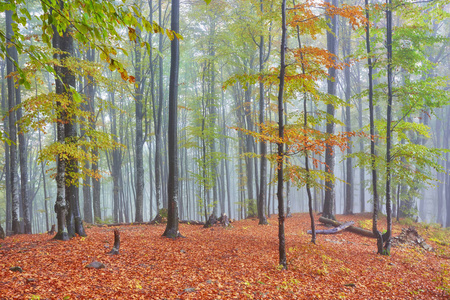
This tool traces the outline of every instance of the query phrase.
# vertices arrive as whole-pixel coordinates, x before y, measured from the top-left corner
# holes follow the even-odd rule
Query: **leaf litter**
[[[21,235],[12,236],[0,241],[0,299],[230,299],[448,299],[450,276],[448,246],[429,241],[435,251],[426,251],[418,247],[392,247],[391,257],[376,255],[376,240],[345,231],[334,235],[317,236],[317,246],[310,243],[311,236],[305,233],[310,227],[308,214],[296,214],[286,220],[286,242],[288,271],[278,268],[278,224],[276,215],[269,219],[270,225],[266,226],[257,225],[257,220],[249,219],[233,222],[230,228],[214,227],[208,228],[180,223],[180,232],[186,237],[174,240],[162,237],[166,225],[140,225],[86,228],[88,237],[77,237],[65,242],[52,240],[47,234]],[[121,232],[121,246],[119,255],[107,255],[112,246],[115,228]],[[337,216],[340,221],[364,222],[371,218],[369,214],[346,216]],[[94,262],[102,263],[106,267],[98,269],[85,267]],[[399,234],[404,226],[394,223],[394,235]],[[10,269],[20,267],[23,272],[15,272]]]

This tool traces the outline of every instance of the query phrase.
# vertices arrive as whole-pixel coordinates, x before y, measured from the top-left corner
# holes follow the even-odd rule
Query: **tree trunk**
[[[47,233],[50,229],[49,224],[49,219],[48,202],[49,198],[47,193],[47,189],[45,171],[44,167],[45,163],[44,161],[41,161],[40,165],[41,169],[41,174],[43,181],[44,197],[45,217],[46,229]],[[39,128],[38,132],[39,148],[39,152],[43,151],[42,150],[41,130]]]
[[[66,161],[61,154],[58,154],[57,159],[57,172],[56,176],[57,194],[55,206],[55,211],[57,215],[57,232],[54,239],[63,240],[68,240],[69,238],[66,221],[67,214],[67,210],[65,188],[65,179]],[[66,113],[62,108],[59,100],[56,104],[57,116],[58,120],[57,125],[57,143],[64,144],[65,137],[64,128],[64,122],[66,122]],[[56,94],[63,95],[65,91],[64,83],[60,80],[64,75],[67,72],[63,66],[55,66],[58,77],[55,78],[55,88]],[[67,31],[62,32],[64,33],[60,37],[54,25],[53,28],[53,48],[58,49],[65,50],[65,44],[64,39],[67,39],[68,35]],[[54,54],[54,58],[57,59],[62,60],[65,54]],[[59,0],[59,6],[63,8],[63,2]]]
[[[391,132],[392,112],[392,103],[393,99],[392,90],[393,79],[392,68],[392,0],[386,0],[387,8],[386,12],[387,36],[387,59],[388,63],[387,68],[387,85],[388,101],[387,105],[386,148],[386,203],[387,225],[387,231],[383,236],[384,246],[382,254],[390,255],[392,223],[391,206],[391,150],[392,136]]]
[[[209,112],[208,125],[215,132],[216,123],[217,119],[217,114],[215,92],[215,86],[216,82],[215,77],[215,55],[216,57],[215,49],[214,38],[211,38],[209,42],[208,54],[210,58],[208,62],[209,84],[208,98],[207,104]],[[218,214],[217,208],[218,206],[218,191],[217,191],[218,175],[217,177],[218,171],[217,169],[218,165],[217,160],[214,156],[216,152],[216,139],[212,138],[209,135],[210,155],[211,164],[210,169],[211,179],[213,194],[213,213],[217,218]],[[215,37],[216,33],[215,14],[211,11],[210,18],[210,30],[209,34],[211,37]]]
[[[347,228],[347,230],[354,233],[367,237],[371,238],[375,238],[375,235],[370,231],[359,227],[351,226]],[[342,225],[342,223],[334,220],[327,219],[323,217],[319,217],[319,222],[321,222],[325,224],[329,224],[334,226],[337,227]]]
[[[359,183],[360,185],[360,212],[363,213],[365,212],[365,170],[363,166],[361,166],[360,169]],[[361,130],[363,127],[363,106],[362,97],[360,96],[358,98],[358,113],[359,115],[358,120],[359,124],[358,125]],[[357,70],[358,72],[357,76],[358,80],[357,91],[358,94],[361,95],[361,84],[360,65],[358,62],[357,66]],[[362,154],[364,151],[364,144],[363,139],[360,139],[359,146],[359,150]]]
[[[153,104],[154,123],[155,129],[155,158],[154,156],[155,164],[155,188],[156,206],[157,216],[159,215],[159,211],[161,207],[161,182],[162,172],[161,168],[162,164],[161,157],[161,137],[162,115],[163,98],[164,94],[163,81],[163,59],[160,54],[158,59],[159,67],[158,102],[157,109],[154,103]],[[159,15],[159,24],[162,24],[162,1],[160,0],[158,9]],[[161,54],[163,51],[163,36],[161,33],[159,36],[159,50]]]
[[[24,131],[23,124],[19,122],[18,129],[19,152],[19,156],[21,189],[21,196],[23,216],[24,232],[26,234],[32,234],[31,217],[31,203],[28,192],[28,177],[27,154],[27,146],[26,139]],[[17,116],[16,120],[19,121],[22,119],[21,96],[20,85],[15,88],[15,103],[17,107],[16,116]],[[19,65],[17,50],[14,46],[13,49],[13,58]]]
[[[135,204],[136,208],[135,215],[135,222],[143,222],[143,203],[144,181],[143,149],[144,142],[143,137],[143,90],[141,74],[141,51],[139,45],[135,45],[135,96],[134,94],[135,102],[136,132],[135,139],[135,168],[136,172],[135,175],[136,195]],[[140,31],[136,28],[136,34],[140,36]]]
[[[254,167],[253,158],[247,155],[245,158],[246,165],[247,183],[247,200],[249,204],[249,209],[252,202],[253,204],[255,200],[254,195]],[[248,131],[253,131],[253,122],[251,118],[252,112],[251,98],[252,90],[252,86],[249,84],[245,84],[248,86],[244,92],[244,114]],[[253,153],[254,138],[250,135],[245,135],[245,153]],[[247,217],[255,217],[254,215],[247,215]],[[252,69],[252,62],[249,67],[249,69]],[[249,213],[253,214],[253,212]]]
[[[168,142],[169,174],[167,187],[168,197],[168,219],[166,228],[163,234],[163,236],[174,238],[181,236],[178,227],[178,161],[177,126],[177,113],[178,91],[179,54],[179,42],[178,38],[174,38],[171,42],[171,65],[170,72],[169,95],[169,115]],[[174,32],[179,33],[179,0],[172,0],[171,28]]]
[[[87,223],[94,223],[93,215],[92,210],[92,203],[91,184],[94,180],[86,173],[83,182],[83,199],[84,207],[83,205],[84,218]],[[94,102],[95,93],[94,88],[94,80],[92,76],[87,76],[86,79],[87,80],[86,87],[86,92],[87,102],[84,107],[84,111],[91,112],[90,117],[93,120],[96,116],[92,114],[93,108],[90,107],[93,106]],[[93,62],[95,61],[95,49],[89,48],[86,53],[88,61]],[[83,167],[87,170],[91,168],[90,162],[87,159]],[[88,148],[85,148],[84,151],[92,151]],[[83,130],[80,134],[83,135]]]
[[[351,91],[350,60],[349,56],[351,53],[351,36],[352,28],[349,22],[346,38],[344,49],[345,62],[349,65],[344,69],[345,85],[345,99],[348,106],[345,107],[345,124],[347,132],[351,132]],[[353,168],[352,163],[352,158],[347,156],[346,163],[346,172],[347,178],[345,186],[346,190],[345,197],[345,203],[344,214],[348,215],[353,214],[354,196]],[[352,153],[352,144],[349,136],[347,143],[347,154],[350,156]]]
[[[284,210],[283,187],[284,183],[283,176],[284,154],[284,125],[283,123],[284,119],[283,98],[285,78],[285,52],[287,47],[286,42],[287,42],[286,13],[286,0],[283,0],[281,8],[282,18],[282,31],[280,57],[280,81],[278,97],[278,115],[279,137],[282,142],[278,142],[277,163],[278,168],[277,172],[278,186],[277,190],[278,206],[278,210],[279,230],[278,234],[279,240],[279,265],[281,265],[283,269],[287,269],[287,264],[285,244],[285,219]]]
[[[335,201],[335,185],[333,180],[327,179],[325,181],[325,198],[323,212],[323,216],[327,218],[334,219]],[[327,15],[326,18],[331,30],[327,32],[327,50],[332,54],[337,55],[337,39],[338,29],[337,16],[333,16]],[[332,146],[327,146],[325,154],[325,164],[326,172],[333,176],[334,176],[335,158],[334,150]],[[330,77],[327,81],[327,91],[329,95],[336,96],[337,94],[336,87],[337,73],[335,68],[331,67],[328,71]],[[326,126],[326,134],[334,134],[335,130],[335,122],[329,121]],[[327,104],[327,114],[333,118],[335,115],[335,108],[333,104]],[[333,6],[337,7],[338,3],[338,0],[331,0]],[[327,0],[327,4],[331,2]]]
[[[267,185],[267,176],[266,178],[267,170],[267,149],[265,141],[260,141],[260,185],[257,205],[258,207],[258,213],[259,225],[268,225],[267,219],[265,214],[266,212]],[[264,67],[264,37],[261,33],[259,47],[259,70],[261,79],[259,83],[259,122],[262,126],[264,124],[265,110],[264,87],[264,83],[262,79],[263,75]],[[264,11],[263,1],[261,0],[260,5],[261,15]],[[260,127],[260,132],[262,135],[262,130]]]
[[[377,238],[377,243],[378,253],[381,254],[382,252],[383,243],[382,236],[377,227],[378,213],[379,201],[377,189],[377,178],[376,163],[375,140],[375,125],[373,97],[373,69],[371,48],[370,29],[370,25],[368,21],[366,25],[366,48],[368,56],[368,70],[369,92],[369,102],[370,134],[371,156],[372,185],[373,193],[373,225],[372,229],[373,233]],[[367,20],[369,20],[369,4],[368,0],[365,0],[366,12],[366,16]]]
[[[112,168],[113,186],[113,218],[115,223],[119,222],[120,206],[120,194],[121,186],[119,185],[119,181],[121,173],[121,153],[120,149],[116,148],[112,150],[112,165],[111,170]],[[116,113],[114,109],[115,105],[115,100],[114,93],[111,93],[110,98],[111,96],[111,104],[112,104],[110,112],[112,120],[111,125],[111,131],[113,138],[116,143],[118,142],[117,133],[117,118]]]
[[[16,115],[14,112],[15,102],[15,94],[14,79],[11,75],[7,80],[8,92],[8,104],[10,113],[9,116],[9,139],[12,141],[9,148],[10,164],[11,192],[12,226],[12,230],[15,235],[21,233],[20,226],[20,205],[18,185],[19,186],[18,180],[17,152],[17,138]],[[6,73],[8,75],[15,71],[14,62],[10,60],[14,58],[14,52],[15,46],[7,47],[7,52],[9,57],[6,61]],[[12,17],[13,12],[8,10],[6,12],[6,39],[9,41],[13,41]]]
[[[66,219],[69,237],[74,237],[76,233],[81,236],[86,236],[83,225],[79,204],[78,181],[78,163],[77,159],[69,154],[68,153],[65,165],[65,190],[67,213],[67,217]],[[76,105],[73,100],[73,96],[70,88],[76,86],[76,81],[74,73],[67,67],[63,65],[61,68],[62,87],[69,100],[69,106],[72,107]],[[73,147],[72,151],[76,151],[77,136],[76,117],[74,114],[68,119],[66,114],[64,125],[64,130],[65,144]],[[62,63],[66,63],[65,60],[73,55],[73,37],[68,29],[59,40],[59,48],[65,52],[60,55]]]
[[[20,227],[19,204],[18,178],[17,154],[17,141],[16,118],[16,114],[14,113],[15,101],[15,91],[14,80],[12,76],[7,77],[8,103],[10,113],[9,116],[9,139],[12,141],[9,148],[10,152],[10,174],[11,194],[12,202],[11,200],[12,218],[12,230],[15,235],[21,233]],[[12,11],[6,10],[6,37],[8,41],[12,41],[13,36],[12,21]],[[14,56],[13,52],[14,47],[12,46],[7,48],[7,53],[9,57],[6,62],[7,66],[7,75],[11,74],[15,69],[14,64],[11,60]]]
[[[11,183],[10,160],[10,149],[9,145],[5,140],[4,144],[5,160],[5,188],[6,196],[5,194],[6,208],[6,221],[6,233],[12,232],[12,223],[11,218],[12,214],[11,207],[12,202],[11,191]],[[9,133],[9,119],[7,105],[7,101],[6,97],[7,93],[5,85],[5,68],[7,63],[3,59],[1,66],[1,108],[4,113],[3,117],[4,123],[4,131]],[[8,107],[9,109],[9,102]]]
[[[314,245],[316,241],[316,235],[315,222],[313,212],[313,205],[312,201],[313,201],[311,193],[311,181],[309,165],[309,154],[305,146],[304,153],[305,158],[306,182],[306,188],[308,199],[308,207],[311,225],[311,232],[312,236],[311,241]],[[303,122],[305,133],[308,127],[308,121],[307,98],[308,100],[306,89],[304,93],[303,110],[304,117]],[[299,26],[297,24],[296,28],[297,38],[300,50],[302,49],[302,46]],[[302,62],[301,66],[303,75],[306,75],[306,71],[305,69],[303,53],[300,52],[300,58]],[[293,4],[295,7],[295,0],[293,0]],[[306,139],[306,132],[305,137]]]
[[[225,137],[223,143],[223,151],[225,155],[225,157],[228,157],[228,138],[226,138],[227,134],[227,129],[225,115],[225,107],[226,109],[225,102],[224,92],[222,88],[221,92],[222,96],[222,133]],[[224,160],[225,173],[226,187],[227,198],[228,208],[228,215],[231,219],[232,217],[232,209],[231,196],[230,181],[229,162],[228,160]],[[221,82],[223,82],[223,73],[221,68]]]
[[[446,227],[450,227],[450,175],[446,174],[444,174],[445,179],[445,183],[446,213]],[[447,108],[446,129],[446,133],[450,132],[450,109],[448,106]],[[449,155],[450,154],[446,153],[445,169],[448,170],[450,169]],[[446,149],[448,149],[448,143],[449,145],[448,138],[445,143]],[[438,208],[444,210],[443,204],[442,202],[442,207]]]

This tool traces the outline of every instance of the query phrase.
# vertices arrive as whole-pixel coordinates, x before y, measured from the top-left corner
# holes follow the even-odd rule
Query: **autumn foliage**
[[[288,271],[281,271],[277,265],[278,247],[276,219],[270,218],[270,226],[258,226],[257,220],[248,219],[232,223],[233,227],[226,228],[216,227],[205,229],[201,226],[181,224],[180,229],[186,237],[174,240],[161,237],[166,225],[145,225],[110,227],[93,227],[87,229],[88,236],[84,238],[78,237],[66,242],[55,241],[48,234],[20,235],[8,237],[0,242],[0,294],[2,299],[101,299],[352,299],[442,299],[446,297],[445,290],[448,278],[448,249],[435,243],[427,234],[430,229],[421,228],[421,233],[436,250],[429,252],[419,248],[393,247],[390,257],[375,255],[375,240],[348,232],[318,237],[317,245],[312,245],[306,232],[310,225],[308,214],[295,214],[293,218],[286,219],[286,232]],[[113,229],[119,229],[121,233],[120,255],[108,255],[113,245]],[[341,221],[352,220],[361,226],[370,221],[370,215],[338,216]],[[107,267],[100,269],[88,269],[84,267],[94,261],[102,262]],[[399,234],[402,226],[394,223],[394,236]],[[11,271],[10,267],[22,267],[23,272]]]

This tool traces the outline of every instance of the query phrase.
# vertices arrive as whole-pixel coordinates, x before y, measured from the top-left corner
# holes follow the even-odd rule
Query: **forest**
[[[363,298],[374,293],[395,299],[447,297],[450,292],[450,249],[450,177],[449,171],[450,95],[450,0],[300,0],[121,0],[17,0],[0,3],[1,118],[0,123],[0,270],[6,279],[0,286],[0,295],[33,299],[58,297],[147,298],[154,289],[156,298],[272,298]],[[415,229],[417,245],[398,248],[399,234]],[[97,257],[107,261],[106,271],[82,269]],[[356,278],[367,275],[366,266],[387,271],[361,284]],[[54,263],[67,271],[55,277],[42,267]],[[161,263],[137,260],[132,251],[142,257],[159,254]],[[397,273],[406,274],[404,287],[396,287],[392,277]],[[83,279],[69,284],[60,284],[72,275]],[[159,274],[160,282],[146,282],[151,273]],[[191,285],[176,284],[193,275]],[[108,256],[105,249],[114,238],[114,246]],[[415,270],[424,276],[420,279],[409,274]],[[168,278],[162,264],[171,265]],[[81,289],[90,285],[92,294]],[[120,283],[120,275],[129,279]],[[209,264],[213,271],[204,273]]]

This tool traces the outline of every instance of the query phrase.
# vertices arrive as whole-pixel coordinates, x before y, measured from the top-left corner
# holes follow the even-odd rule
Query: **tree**
[[[351,23],[349,22],[348,26],[344,26],[343,30],[346,30],[346,34],[344,40],[343,51],[345,59],[345,62],[347,65],[344,70],[345,86],[345,98],[347,105],[345,108],[345,123],[347,132],[351,132],[351,104],[350,100],[351,96],[351,80],[350,65],[351,45],[351,34],[352,32]],[[353,177],[352,156],[351,158],[352,150],[352,144],[349,138],[347,145],[347,152],[348,156],[346,160],[346,186],[345,195],[344,210],[344,214],[349,215],[353,214],[354,196],[354,182]]]
[[[335,205],[335,185],[334,180],[329,177],[325,180],[325,197],[323,211],[323,216],[326,218],[335,219],[334,215]],[[331,30],[327,31],[327,48],[328,52],[334,55],[337,55],[337,38],[338,32],[337,23],[337,16],[327,14],[326,18]],[[336,88],[337,84],[336,68],[332,67],[328,68],[329,77],[327,80],[327,90],[330,97],[335,97],[337,94]],[[326,149],[325,158],[325,168],[329,174],[334,174],[335,160],[334,149],[330,147]],[[328,120],[326,126],[326,132],[329,134],[334,134],[335,130],[335,124],[333,120]],[[335,115],[335,108],[333,104],[327,104],[327,114],[333,119]],[[336,8],[338,4],[338,0],[332,0],[331,5]],[[325,2],[330,4],[329,0]]]
[[[392,133],[391,129],[393,97],[392,92],[393,77],[392,62],[392,0],[386,0],[386,28],[387,36],[386,40],[387,48],[387,110],[386,118],[387,116],[386,125],[387,123],[386,132],[386,202],[387,224],[387,230],[383,237],[384,244],[382,254],[390,255],[392,223],[391,200],[391,153]]]
[[[83,204],[84,220],[88,223],[94,223],[95,219],[93,215],[92,205],[91,182],[94,183],[95,179],[88,174],[87,173],[83,181]],[[93,112],[94,110],[94,100],[95,94],[94,83],[94,79],[92,75],[85,76],[86,93],[85,91],[86,101],[83,106],[83,110],[86,112]],[[81,136],[85,135],[87,130],[89,130],[89,125],[91,125],[94,118],[94,115],[91,113],[87,120],[85,118],[81,119],[85,122],[90,120],[91,124],[81,125],[80,132]],[[95,58],[95,50],[89,47],[86,51],[86,57],[89,62],[94,62]],[[91,165],[88,159],[84,164],[84,169],[90,169]],[[86,147],[82,147],[84,151],[91,151],[91,149]]]
[[[11,191],[12,185],[11,186],[10,157],[10,150],[9,146],[8,141],[4,140],[5,158],[5,186],[6,198],[5,196],[6,206],[5,213],[6,225],[5,229],[7,233],[12,231],[12,219],[11,221],[12,214],[11,210],[12,200],[12,195]],[[9,118],[7,113],[7,104],[9,108],[9,104],[6,96],[5,77],[6,79],[5,73],[6,61],[2,59],[1,70],[1,79],[2,77],[1,86],[1,108],[4,113],[3,117],[4,123],[4,128],[5,132],[9,133]]]
[[[368,77],[369,91],[368,95],[369,99],[370,143],[370,159],[372,178],[373,206],[372,230],[374,234],[377,238],[378,249],[378,253],[381,253],[382,249],[382,238],[381,234],[378,230],[377,219],[378,221],[378,214],[379,200],[377,186],[376,152],[375,151],[375,117],[374,113],[373,92],[373,72],[372,55],[371,48],[369,14],[369,4],[368,0],[365,0],[366,17],[367,21],[366,26],[366,49],[368,56]]]
[[[161,216],[160,215],[159,211],[161,207],[161,175],[162,171],[161,168],[162,164],[161,160],[161,137],[162,115],[163,101],[164,95],[163,72],[163,58],[161,55],[158,57],[159,71],[158,98],[158,102],[156,106],[155,101],[153,96],[152,98],[153,118],[154,122],[155,134],[155,153],[154,157],[155,173],[155,192],[157,213],[155,219]],[[162,24],[162,1],[160,0],[158,7],[159,23]],[[159,35],[158,49],[162,54],[163,48],[163,35]]]
[[[136,209],[135,222],[143,222],[143,204],[144,182],[143,148],[144,144],[143,129],[143,85],[141,73],[141,50],[139,45],[135,45],[135,78],[136,80],[134,97],[135,99],[136,135],[135,133],[135,168],[136,200],[135,198]],[[139,38],[140,32],[138,29],[136,33]]]
[[[170,71],[169,94],[169,110],[168,133],[169,165],[169,174],[167,187],[168,197],[168,216],[167,225],[163,235],[170,238],[176,238],[181,236],[178,226],[178,151],[177,128],[178,79],[179,65],[179,42],[178,37],[172,39],[171,44],[171,62]],[[179,34],[179,0],[172,0],[171,25],[171,29],[175,34]]]
[[[311,191],[311,179],[309,165],[309,154],[306,146],[305,148],[304,146],[305,166],[306,176],[305,180],[306,184],[306,188],[308,199],[308,208],[310,217],[312,237],[311,242],[315,244],[316,238],[315,222],[313,212],[313,207]],[[308,98],[307,91],[307,84],[304,84],[302,88],[303,88],[303,95],[304,99],[303,104],[303,123],[305,135],[305,140],[308,126],[308,117],[307,102]],[[302,75],[306,77],[305,59],[303,55],[299,24],[295,26],[296,30],[299,50],[300,55]],[[293,0],[294,7],[296,6],[295,1]],[[295,10],[294,12],[295,16],[296,14]]]
[[[260,141],[260,186],[257,205],[258,207],[258,216],[260,225],[264,225],[268,224],[266,216],[267,188],[267,176],[266,178],[267,170],[267,149],[265,141]],[[265,62],[269,59],[270,51],[271,41],[269,37],[269,48],[266,55],[265,52],[264,36],[262,32],[260,36],[259,47],[259,70],[261,78],[259,84],[259,123],[262,124],[265,122],[265,107],[266,105],[264,95],[265,91],[264,90],[263,74]],[[260,2],[261,19],[263,17],[264,9],[264,4],[262,0]]]
[[[64,64],[64,59],[69,57],[69,54],[73,46],[73,40],[67,28],[60,33],[57,29],[55,25],[53,25],[53,47],[62,51],[61,55],[55,52],[54,57],[59,60],[59,65],[55,67],[57,77],[55,78],[56,94],[62,97],[64,94],[67,98],[71,97],[69,85],[69,82],[73,84],[75,79]],[[57,215],[57,232],[54,238],[60,240],[64,241],[69,239],[67,224],[68,207],[66,199],[65,179],[66,165],[66,160],[61,152],[57,158],[57,172],[56,176],[57,192],[55,207],[55,211]],[[63,145],[65,141],[65,134],[64,125],[67,121],[67,115],[62,107],[61,100],[56,102],[57,120],[57,142],[61,145]],[[58,5],[61,10],[65,7],[63,2],[59,0]]]
[[[15,102],[15,91],[14,80],[12,76],[9,76],[7,80],[8,96],[8,105],[10,113],[8,117],[9,125],[9,134],[11,142],[9,149],[10,151],[9,158],[10,164],[9,168],[10,172],[11,196],[12,218],[12,230],[14,234],[18,234],[22,231],[20,230],[19,211],[19,195],[17,177],[17,138],[16,115],[14,112]],[[13,38],[12,19],[13,11],[7,9],[6,14],[6,40],[10,43],[14,43]],[[11,46],[7,48],[7,54],[8,58],[6,61],[7,74],[11,74],[16,68],[14,67],[15,47]]]
[[[287,269],[287,265],[285,243],[285,227],[284,229],[285,218],[283,193],[284,177],[283,171],[284,159],[284,123],[283,125],[284,118],[283,101],[285,78],[285,72],[286,68],[285,57],[287,37],[286,16],[286,0],[283,0],[281,5],[282,23],[281,22],[282,30],[281,40],[280,59],[280,70],[279,81],[280,79],[278,94],[278,134],[280,141],[278,142],[277,161],[277,187],[278,209],[279,233],[278,231],[279,245],[279,264],[283,269]]]

